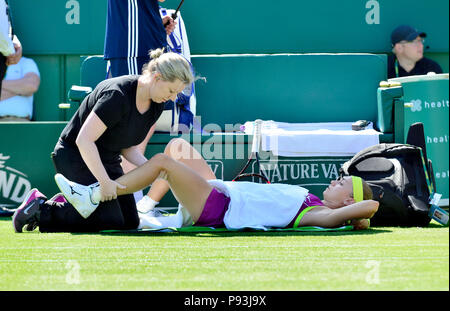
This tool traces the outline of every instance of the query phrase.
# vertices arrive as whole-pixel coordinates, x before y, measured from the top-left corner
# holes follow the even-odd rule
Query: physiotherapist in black
[[[191,84],[194,80],[190,65],[181,55],[172,52],[164,53],[161,48],[150,52],[151,61],[145,65],[141,75],[126,75],[102,81],[84,100],[61,134],[52,154],[52,158],[56,171],[81,184],[89,185],[98,182],[101,189],[101,201],[95,212],[85,219],[69,202],[56,202],[49,200],[36,189],[32,189],[13,217],[13,225],[16,232],[22,232],[23,227],[29,231],[37,227],[42,232],[95,232],[107,229],[136,229],[139,223],[139,219],[133,194],[117,197],[117,189],[124,187],[113,180],[124,174],[121,164],[121,155],[136,166],[144,164],[147,160],[137,147],[146,136],[150,128],[157,120],[163,111],[164,103],[175,98],[186,86]]]

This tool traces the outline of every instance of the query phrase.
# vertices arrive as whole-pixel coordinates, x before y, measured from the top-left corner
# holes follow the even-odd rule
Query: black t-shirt
[[[399,77],[419,75],[425,75],[429,72],[433,72],[437,74],[444,72],[438,63],[430,59],[424,57],[416,63],[415,67],[409,72],[405,71],[402,66],[398,63],[398,76],[396,75],[395,64],[396,56],[392,54],[388,57],[388,79]]]
[[[107,128],[96,142],[102,162],[111,163],[119,161],[119,156],[122,149],[137,145],[143,141],[152,125],[157,121],[164,108],[164,103],[156,103],[152,101],[149,109],[143,115],[137,110],[136,103],[136,93],[139,75],[128,75],[102,81],[84,100],[75,114],[62,132],[61,137],[64,143],[75,146],[75,141],[82,126],[89,114],[93,111],[100,118]]]

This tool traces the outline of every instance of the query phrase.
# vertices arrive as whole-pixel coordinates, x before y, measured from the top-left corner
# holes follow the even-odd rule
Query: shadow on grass
[[[233,236],[244,237],[252,237],[259,236],[263,237],[270,236],[276,237],[293,236],[338,236],[361,235],[371,235],[380,233],[393,232],[384,226],[383,228],[370,228],[367,230],[332,231],[258,231],[254,230],[232,231],[213,231],[185,232],[172,231],[172,232],[147,231],[127,230],[115,230],[96,232],[72,232],[71,235],[91,235],[114,236],[153,237],[161,236],[168,237],[190,236],[193,237],[211,237],[224,238]],[[9,216],[5,217],[0,217],[0,224],[3,223],[11,222],[12,218]]]
[[[293,236],[339,236],[362,235],[370,235],[382,233],[393,232],[387,228],[379,229],[371,228],[367,230],[336,231],[257,231],[253,230],[235,231],[225,231],[191,232],[174,232],[142,231],[136,231],[132,230],[126,231],[120,231],[100,232],[95,234],[111,236],[134,236],[132,237],[140,236],[144,237],[149,236],[159,236],[157,235],[168,237],[188,236],[197,237],[212,237],[223,238],[232,236],[245,237],[250,237],[261,236],[265,237],[270,236],[276,237]],[[75,234],[83,234],[81,233],[72,233]]]
[[[427,228],[442,228],[447,227],[449,226],[444,226],[438,223],[433,221],[433,222],[430,223]]]
[[[367,230],[332,231],[257,231],[253,230],[235,231],[219,231],[197,232],[160,232],[156,231],[116,230],[97,232],[73,232],[72,235],[93,235],[116,236],[140,236],[144,237],[151,236],[171,236],[175,237],[180,236],[207,237],[222,237],[239,236],[243,237],[264,236],[273,236],[277,237],[290,236],[338,236],[361,235],[369,235],[392,232],[397,229],[408,229],[408,227],[372,227]],[[432,221],[425,229],[429,228],[438,229],[448,228]],[[11,216],[0,216],[0,224],[3,223],[11,222],[12,218]],[[418,227],[413,227],[411,228],[415,229]]]

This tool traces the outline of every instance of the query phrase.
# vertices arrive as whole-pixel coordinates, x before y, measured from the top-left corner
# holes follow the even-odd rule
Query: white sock
[[[146,197],[145,201],[146,200],[149,207],[151,207],[152,210],[157,204],[158,206],[159,202],[154,200],[150,197],[148,195],[144,196]]]
[[[134,197],[136,203],[140,201],[143,197],[143,191],[141,190],[133,193]]]
[[[139,212],[142,213],[147,213],[154,209],[154,208],[159,202],[156,201],[151,198],[147,195],[145,195],[141,200],[137,202],[136,206]]]

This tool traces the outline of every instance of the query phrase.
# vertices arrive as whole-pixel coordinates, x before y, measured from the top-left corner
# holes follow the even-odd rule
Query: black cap
[[[400,25],[392,31],[391,36],[391,42],[393,46],[397,43],[404,40],[407,41],[412,41],[416,38],[419,37],[424,38],[427,36],[425,32],[420,32],[416,29],[410,26],[406,25]]]

